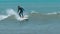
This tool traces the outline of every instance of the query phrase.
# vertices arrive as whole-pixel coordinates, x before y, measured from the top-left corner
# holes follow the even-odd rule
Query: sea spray
[[[20,21],[20,20],[24,20],[21,18],[20,18],[19,14],[15,11],[12,9],[7,9],[6,11],[7,15],[5,16],[6,15],[1,15],[0,17],[1,19],[0,20],[2,20],[6,18],[8,18],[12,16],[14,16],[15,18],[16,19]],[[24,16],[26,18],[28,18],[28,15],[25,15],[27,13],[24,13]],[[12,17],[12,18],[13,18],[14,17]]]

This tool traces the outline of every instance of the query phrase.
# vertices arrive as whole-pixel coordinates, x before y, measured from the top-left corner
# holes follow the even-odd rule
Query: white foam
[[[47,15],[57,14],[57,12],[53,12],[51,13],[47,13]]]
[[[37,13],[39,12],[33,11],[30,13]]]
[[[24,15],[24,17],[23,18],[19,17],[16,19],[21,21],[27,19],[28,19],[28,15]]]
[[[0,20],[2,20],[9,17],[13,15],[15,16],[15,19],[20,20],[27,19],[28,17],[28,15],[24,15],[24,18],[20,18],[20,17],[17,12],[12,9],[7,9],[6,11],[7,15],[0,15]],[[12,18],[13,18],[13,17],[12,16]]]
[[[7,11],[7,15],[16,15],[16,12],[12,9],[7,9],[9,10],[5,10]]]
[[[4,15],[0,15],[0,20],[2,20],[8,17],[9,16]]]

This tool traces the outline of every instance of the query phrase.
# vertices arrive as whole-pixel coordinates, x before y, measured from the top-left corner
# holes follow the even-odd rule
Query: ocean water
[[[0,0],[0,34],[60,34],[60,0]],[[25,10],[24,12],[24,16],[28,18],[28,20],[24,20],[22,21],[18,19],[20,19],[18,14],[17,11],[17,7],[18,5],[22,6]]]

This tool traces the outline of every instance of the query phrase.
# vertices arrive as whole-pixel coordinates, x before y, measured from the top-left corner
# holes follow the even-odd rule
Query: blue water
[[[60,0],[0,0],[0,13],[4,12],[5,14],[5,10],[11,8],[17,11],[17,6],[20,5],[21,6],[26,10],[24,11],[31,12],[31,10],[37,11],[38,12],[42,12],[47,13],[45,12],[49,13],[48,12],[60,11],[60,1],[59,3]]]
[[[0,0],[0,34],[60,34],[60,0]],[[28,20],[24,20],[22,21],[16,19],[19,19],[15,17],[18,17],[16,13],[17,13],[17,6],[20,5],[21,6],[25,9],[24,14],[25,16],[27,13],[28,17]]]

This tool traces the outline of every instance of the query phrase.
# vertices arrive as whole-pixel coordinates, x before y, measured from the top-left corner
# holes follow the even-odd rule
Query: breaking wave
[[[45,13],[46,14],[38,13],[38,12],[33,11],[30,13],[26,15],[24,13],[25,17],[28,17],[31,20],[33,21],[33,20],[40,21],[40,20],[50,20],[51,19],[55,20],[55,19],[60,19],[60,12]],[[11,19],[11,20],[19,20],[20,19],[19,16],[16,11],[14,11],[13,9],[8,9],[8,10],[6,10],[7,15],[0,15],[0,22],[1,20],[6,20],[8,18],[9,21]],[[28,16],[29,16],[29,17]]]
[[[4,20],[8,18],[10,21],[10,19],[14,20],[12,19],[19,20],[20,20],[20,18],[17,12],[12,9],[7,9],[9,10],[6,10],[7,15],[0,15],[0,20]],[[23,15],[26,17],[28,17],[28,15]]]

